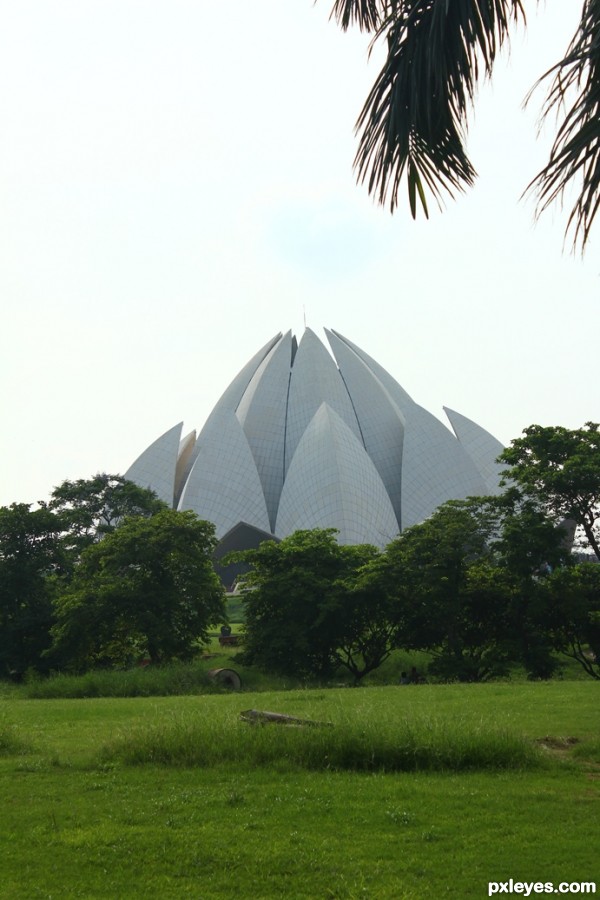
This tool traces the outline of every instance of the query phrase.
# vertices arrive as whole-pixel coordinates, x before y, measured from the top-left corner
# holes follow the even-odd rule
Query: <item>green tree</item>
[[[557,521],[570,520],[580,526],[591,549],[600,562],[600,536],[599,529],[600,505],[600,426],[589,421],[584,428],[572,430],[559,426],[547,427],[532,425],[525,429],[523,437],[513,440],[510,447],[503,451],[499,459],[510,467],[505,474],[506,479],[519,486],[527,496],[531,497]]]
[[[48,507],[60,516],[63,526],[65,546],[76,559],[83,549],[114,529],[127,516],[150,516],[167,507],[152,490],[144,488],[118,475],[100,473],[90,479],[67,480],[53,490]]]
[[[0,674],[22,674],[28,667],[42,671],[48,667],[41,656],[51,643],[50,630],[53,621],[52,608],[54,577],[63,573],[65,562],[60,540],[61,524],[57,516],[46,508],[32,509],[30,504],[13,504],[9,507],[0,508]]]
[[[477,174],[466,152],[467,115],[473,104],[479,80],[491,76],[497,54],[508,39],[513,25],[526,20],[522,0],[336,0],[332,12],[344,30],[354,24],[373,34],[376,41],[385,42],[387,57],[358,119],[359,143],[355,164],[359,180],[367,182],[369,190],[394,209],[398,203],[398,193],[405,174],[412,216],[416,216],[417,198],[427,217],[426,189],[440,205],[445,192],[450,197],[472,185]],[[598,113],[598,91],[600,83],[600,3],[596,0],[584,0],[579,25],[563,57],[539,81],[552,79],[543,115],[562,114],[549,161],[528,186],[537,192],[540,212],[561,195],[571,183],[579,188],[566,229],[573,229],[573,241],[585,246],[600,200],[600,119]]]
[[[578,662],[587,674],[600,681],[600,566],[596,564],[583,563],[575,566],[556,570],[549,581],[552,592],[552,602],[550,622],[556,649]]]
[[[357,684],[368,674],[380,667],[398,645],[404,626],[400,605],[381,587],[377,578],[374,574],[383,555],[373,547],[366,545],[340,548],[349,572],[334,582],[325,608],[325,615],[334,619],[335,646],[334,657],[337,664],[351,672]]]
[[[375,575],[373,589],[391,593],[397,602],[396,618],[400,624],[395,644],[409,650],[428,650],[435,657],[429,671],[447,679],[482,681],[508,672],[510,664],[521,663],[531,677],[549,677],[556,667],[554,627],[556,606],[551,581],[552,572],[570,562],[562,531],[533,500],[523,498],[515,487],[502,496],[447,502],[426,521],[403,532],[372,565],[365,568],[365,576]]]
[[[194,513],[163,509],[149,518],[129,517],[99,542],[90,545],[83,551],[70,586],[57,598],[55,607],[56,623],[52,630],[54,640],[51,656],[55,663],[61,661],[71,668],[82,670],[101,663],[120,664],[132,656],[147,654],[153,663],[191,657],[208,638],[208,628],[223,620],[225,614],[223,589],[214,571],[212,557],[216,542],[213,524],[197,519]]]
[[[490,544],[494,557],[496,569],[496,583],[504,585],[504,613],[507,630],[506,642],[512,659],[521,663],[531,678],[549,678],[558,666],[550,621],[553,602],[549,580],[553,571],[570,563],[570,556],[565,541],[565,531],[557,525],[536,502],[522,497],[517,489],[511,489],[503,496],[489,501],[491,507],[496,510],[498,518]]]
[[[397,602],[405,626],[397,642],[406,649],[429,650],[435,657],[429,671],[444,678],[466,681],[483,681],[505,672],[508,658],[505,642],[506,630],[505,615],[506,586],[497,576],[496,566],[489,545],[495,518],[487,503],[474,499],[467,501],[450,501],[438,508],[429,519],[406,530],[388,546],[384,559],[378,567],[377,575],[381,589],[388,591]]]
[[[317,529],[305,531],[298,531],[279,542],[269,541],[262,543],[258,548],[229,555],[228,560],[248,562],[252,569],[244,578],[244,603],[246,614],[245,661],[265,669],[298,677],[328,677],[341,664],[347,666],[357,679],[364,675],[366,666],[373,666],[372,655],[366,662],[357,656],[367,648],[368,638],[356,636],[367,619],[358,617],[360,602],[357,594],[349,597],[350,590],[346,580],[378,552],[368,545],[354,547],[342,546],[337,543],[334,529]]]

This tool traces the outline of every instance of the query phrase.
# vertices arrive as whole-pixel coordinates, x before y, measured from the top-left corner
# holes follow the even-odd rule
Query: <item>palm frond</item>
[[[520,0],[400,0],[386,7],[386,15],[375,34],[375,41],[386,37],[388,49],[387,58],[357,122],[360,137],[355,162],[358,180],[367,183],[370,193],[375,193],[382,204],[389,202],[392,212],[398,204],[398,195],[403,176],[406,171],[411,211],[415,217],[417,192],[427,215],[423,186],[427,187],[441,207],[444,193],[452,197],[473,183],[476,173],[465,151],[466,114],[472,103],[480,74],[489,75],[499,48],[507,38],[511,21],[526,18]]]
[[[386,18],[393,13],[399,4],[399,0],[336,0],[330,16],[336,19],[342,30],[346,30],[355,23],[362,31],[374,32]]]
[[[566,189],[573,182],[580,185],[579,193],[567,221],[565,236],[572,230],[574,250],[579,243],[584,250],[590,233],[591,226],[600,204],[600,0],[585,0],[579,26],[564,58],[541,77],[533,90],[548,78],[554,77],[544,106],[542,120],[553,114],[564,116],[551,149],[549,161],[530,183],[525,192],[537,192],[537,211],[538,215],[556,200],[562,200]]]

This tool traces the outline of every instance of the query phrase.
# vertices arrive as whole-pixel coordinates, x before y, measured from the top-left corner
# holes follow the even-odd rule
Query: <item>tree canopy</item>
[[[510,447],[504,450],[499,459],[510,466],[505,473],[506,480],[514,483],[557,520],[564,519],[572,521],[582,528],[589,546],[600,562],[600,425],[589,421],[583,428],[571,430],[560,426],[543,427],[535,424],[524,430],[523,436],[512,441]]]
[[[566,648],[575,659],[595,640],[593,579],[570,575],[570,558],[562,530],[533,499],[525,498],[514,488],[504,496],[451,501],[441,506],[424,522],[403,531],[383,552],[368,546],[339,546],[333,529],[296,532],[280,542],[265,542],[257,549],[234,555],[252,566],[244,581],[243,601],[246,611],[245,662],[285,675],[325,678],[344,666],[358,681],[381,665],[395,649],[428,652],[434,658],[428,670],[444,680],[481,681],[508,674],[511,666],[521,664],[530,677],[550,677],[557,665],[555,651]],[[576,593],[579,599],[575,606],[569,599]]]
[[[358,118],[359,143],[355,163],[358,178],[384,204],[389,203],[392,212],[399,202],[399,191],[405,175],[411,214],[416,217],[418,203],[428,217],[427,192],[441,205],[444,194],[453,197],[473,184],[477,174],[466,152],[467,115],[473,104],[479,80],[492,76],[495,59],[517,23],[526,23],[525,10],[520,0],[336,0],[332,13],[344,30],[353,25],[373,34],[375,41],[386,44],[387,57]],[[551,83],[543,115],[558,114],[561,118],[548,161],[526,188],[538,194],[538,212],[561,197],[572,182],[577,194],[567,222],[567,233],[572,232],[574,245],[585,246],[600,200],[600,3],[596,0],[584,0],[579,25],[562,59],[541,75],[538,84]]]
[[[557,666],[557,651],[571,657],[591,676],[600,680],[600,566],[574,555],[565,522],[577,523],[600,563],[600,424],[590,423],[578,430],[532,425],[502,453],[507,483],[503,495],[446,502],[423,522],[405,530],[382,551],[369,545],[340,546],[334,529],[299,531],[280,541],[265,541],[256,549],[230,554],[229,559],[250,565],[242,590],[246,621],[245,662],[299,678],[328,678],[345,668],[358,682],[381,665],[395,649],[430,653],[430,673],[444,680],[487,680],[521,665],[530,677],[550,677]],[[208,639],[208,629],[225,619],[223,588],[212,566],[216,539],[213,525],[188,512],[169,510],[152,494],[116,476],[100,475],[89,481],[66,482],[55,490],[51,503],[35,509],[24,503],[0,509],[0,672],[18,677],[31,667],[43,672],[56,668],[82,671],[99,665],[127,666],[146,656],[154,662],[190,659]]]
[[[70,667],[79,669],[102,663],[119,664],[146,654],[152,662],[191,658],[199,644],[206,643],[210,626],[222,621],[225,615],[223,588],[212,566],[212,555],[216,542],[213,524],[198,519],[194,513],[163,509],[150,518],[129,517],[99,542],[88,546],[83,552],[68,589],[58,597],[55,606],[56,622],[52,630],[54,640],[51,656],[68,662]]]
[[[586,673],[597,680],[600,680],[600,564],[583,563],[575,566],[558,569],[552,576],[551,586],[553,600],[550,625],[555,648],[579,663]]]
[[[47,508],[32,509],[30,504],[13,504],[9,507],[0,508],[0,674],[22,673],[27,669],[39,666],[42,654],[50,644],[49,632],[53,620],[52,605],[54,578],[65,570],[65,557],[61,543],[61,524],[57,517]]]
[[[349,670],[357,681],[382,663],[394,647],[397,628],[390,605],[385,598],[374,595],[360,583],[359,576],[363,567],[379,555],[377,549],[369,545],[344,546],[337,543],[335,528],[296,531],[278,543],[271,541],[264,542],[257,549],[230,554],[230,559],[249,563],[252,569],[244,578],[244,604],[246,612],[246,631],[244,657],[246,661],[279,673],[304,677],[328,678],[340,665]]]
[[[498,579],[489,576],[493,563],[488,545],[492,523],[486,505],[473,501],[452,501],[443,505],[424,522],[406,530],[390,544],[380,562],[372,568],[379,590],[390,595],[396,601],[404,627],[398,643],[408,650],[427,650],[434,655],[433,671],[444,678],[464,680],[483,680],[505,672],[507,656],[502,646],[502,625],[498,615],[500,594],[504,593]]]
[[[150,516],[168,507],[151,489],[143,488],[119,475],[99,473],[90,479],[66,480],[53,490],[48,507],[58,515],[62,523],[65,542],[76,556],[87,546],[114,529],[125,516]]]
[[[147,654],[154,660],[189,656],[206,638],[206,627],[224,619],[223,590],[211,563],[216,541],[212,524],[200,520],[193,514],[170,511],[153,493],[119,476],[100,474],[89,480],[66,481],[54,490],[51,501],[34,509],[26,503],[0,508],[0,672],[20,678],[28,668],[44,673],[53,668],[84,669],[101,663],[120,664]]]

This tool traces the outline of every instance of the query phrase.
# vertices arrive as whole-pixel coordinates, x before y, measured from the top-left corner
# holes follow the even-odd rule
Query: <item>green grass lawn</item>
[[[600,881],[598,860],[600,775],[600,686],[593,682],[547,683],[390,687],[122,699],[26,700],[7,695],[0,699],[0,897],[5,898],[216,898],[485,898],[488,881]],[[334,724],[325,728],[252,727],[240,722],[239,711],[254,707]],[[409,737],[417,744],[412,771],[388,771],[390,746],[404,747]],[[461,752],[445,757],[438,750],[453,741]],[[494,758],[485,739],[491,734],[502,751]],[[511,744],[528,748],[524,755],[514,755]]]

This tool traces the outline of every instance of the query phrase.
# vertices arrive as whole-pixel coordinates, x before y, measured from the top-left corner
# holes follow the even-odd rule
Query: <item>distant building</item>
[[[266,538],[282,538],[299,529],[336,527],[342,544],[370,543],[383,548],[403,529],[427,518],[440,504],[448,500],[499,492],[499,466],[495,461],[503,448],[500,442],[469,419],[445,407],[454,434],[406,393],[391,375],[361,349],[335,331],[325,331],[335,360],[309,328],[298,344],[291,332],[275,336],[247,363],[219,400],[197,438],[195,431],[181,439],[181,422],[149,446],[125,473],[127,478],[155,490],[159,497],[179,510],[190,509],[215,524],[222,550],[255,546]]]

